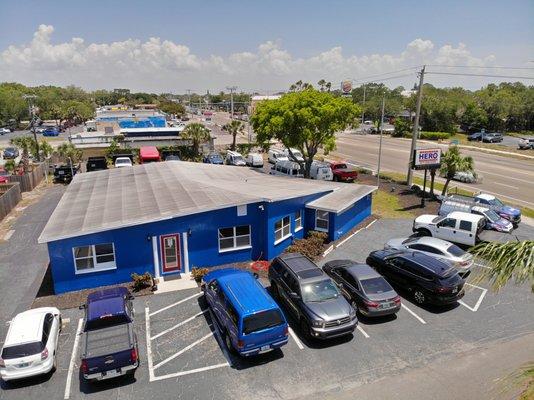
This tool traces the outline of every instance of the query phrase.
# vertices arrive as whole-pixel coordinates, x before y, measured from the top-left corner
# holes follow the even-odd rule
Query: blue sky
[[[179,49],[158,49],[163,58],[170,57],[164,65],[154,65],[152,71],[139,67],[138,75],[144,77],[157,73],[157,79],[146,84],[146,89],[163,90],[167,85],[182,91],[186,86],[215,89],[231,83],[246,86],[263,85],[273,90],[297,77],[300,69],[309,80],[324,77],[331,80],[370,75],[409,66],[409,62],[436,62],[450,65],[464,61],[472,65],[501,65],[524,66],[534,59],[534,1],[339,1],[174,1],[22,1],[0,0],[0,56],[0,70],[9,78],[35,84],[37,79],[57,84],[75,83],[85,87],[114,86],[111,78],[116,77],[121,84],[145,86],[131,77],[125,77],[118,60],[100,52],[94,57],[102,57],[111,77],[98,72],[93,83],[87,69],[96,68],[87,59],[87,47],[93,44],[125,43],[130,39],[139,41],[139,46],[155,37],[177,45]],[[31,48],[34,35],[40,25],[53,26],[53,32],[47,32],[43,40],[54,48],[45,47],[47,53],[57,54],[53,58],[40,60],[36,50],[30,59],[20,58],[25,48]],[[323,70],[305,67],[316,56],[340,47],[343,59],[337,59],[339,51],[326,55],[333,64]],[[432,43],[420,50],[425,53],[399,59],[409,44],[417,39]],[[249,53],[257,57],[238,58],[240,65],[250,63],[254,69],[241,74],[231,55]],[[74,37],[83,39],[83,43],[68,51],[56,46],[70,43]],[[396,58],[368,61],[372,55]],[[195,57],[184,64],[176,57]],[[5,51],[12,44],[20,54]],[[439,49],[451,45],[441,52],[455,59],[445,59]],[[66,66],[57,59],[62,56],[70,58],[65,60]],[[258,47],[266,43],[273,43],[268,49]],[[74,66],[71,61],[80,55],[81,59]],[[443,79],[439,84],[451,84],[450,80]],[[344,67],[337,68],[336,62]]]

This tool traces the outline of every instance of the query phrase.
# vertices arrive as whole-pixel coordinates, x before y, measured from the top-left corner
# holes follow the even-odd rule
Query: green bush
[[[407,120],[402,118],[398,118],[395,120],[394,127],[394,131],[392,135],[394,137],[405,137],[411,134],[412,128],[411,122]]]
[[[132,273],[131,275],[133,282],[133,288],[136,292],[141,290],[147,287],[151,287],[153,285],[153,281],[152,276],[149,272],[145,272],[144,274],[140,275],[136,273]]]
[[[441,140],[448,139],[450,138],[452,134],[447,132],[432,132],[422,131],[420,135],[420,139],[431,140]]]
[[[327,233],[315,231],[310,231],[307,237],[303,239],[298,239],[293,242],[284,252],[297,252],[306,256],[312,260],[316,259],[323,253],[323,249],[324,245],[328,238]]]
[[[191,276],[196,280],[194,281],[200,282],[203,277],[209,272],[209,269],[207,268],[201,268],[193,267],[191,270]]]

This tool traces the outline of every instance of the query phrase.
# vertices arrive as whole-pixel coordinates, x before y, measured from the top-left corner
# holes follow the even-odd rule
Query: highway
[[[472,156],[475,163],[475,170],[482,175],[482,183],[467,184],[454,181],[450,184],[474,191],[481,191],[495,195],[511,203],[532,208],[534,207],[534,160],[525,160],[493,154],[485,153],[479,151],[462,149],[462,154]],[[371,169],[376,172],[378,159],[379,135],[358,135],[347,133],[338,134],[337,149],[332,154],[340,157],[353,164]],[[406,173],[409,159],[410,140],[401,139],[384,136],[382,144],[382,154],[381,171]],[[418,146],[429,148],[435,146],[426,142]],[[447,150],[448,145],[440,145],[443,151]],[[417,172],[417,176],[422,176],[423,172]]]

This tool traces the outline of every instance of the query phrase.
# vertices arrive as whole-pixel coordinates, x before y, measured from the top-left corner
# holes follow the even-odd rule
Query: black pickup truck
[[[82,345],[81,368],[84,379],[91,381],[107,379],[128,374],[132,376],[139,365],[138,348],[137,338],[134,331],[132,296],[126,288],[120,287],[93,292],[88,295],[86,304],[81,306],[85,310],[84,327],[82,335]]]

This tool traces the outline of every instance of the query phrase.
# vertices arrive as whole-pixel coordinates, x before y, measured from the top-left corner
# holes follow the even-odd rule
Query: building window
[[[218,233],[219,241],[219,251],[222,252],[243,249],[251,247],[251,230],[250,225],[242,225],[244,226],[239,226],[219,229]]]
[[[112,269],[116,268],[114,248],[113,243],[103,243],[105,244],[90,245],[88,246],[74,247],[73,252],[76,274],[93,272]]]
[[[302,215],[301,210],[297,210],[295,214],[295,233],[303,228],[302,221]]]
[[[316,221],[315,226],[316,230],[324,232],[328,232],[329,226],[329,212],[327,211],[320,210],[316,210]]]
[[[290,218],[291,217],[287,216],[275,222],[275,240],[274,244],[276,244],[282,241],[291,236],[290,222]]]

